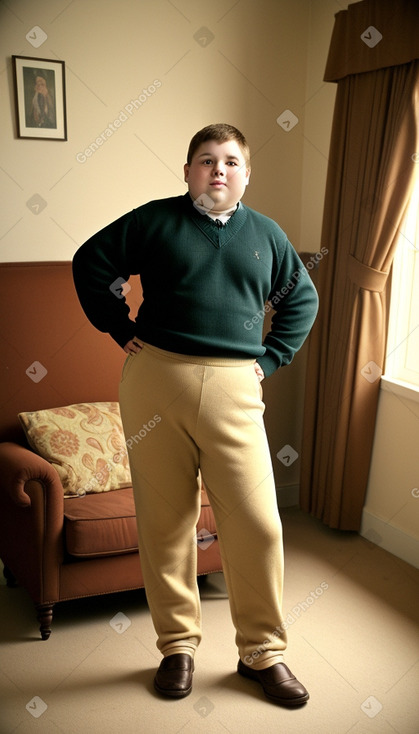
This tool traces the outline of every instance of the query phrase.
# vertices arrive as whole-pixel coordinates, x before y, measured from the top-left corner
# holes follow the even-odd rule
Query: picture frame
[[[17,130],[18,138],[56,140],[67,141],[67,136],[65,72],[65,65],[64,61],[12,55],[16,108]]]

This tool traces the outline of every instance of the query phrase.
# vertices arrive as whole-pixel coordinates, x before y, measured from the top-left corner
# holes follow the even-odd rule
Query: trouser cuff
[[[176,641],[170,643],[161,650],[164,657],[166,657],[170,655],[184,653],[190,655],[193,659],[198,645],[198,638],[190,638],[188,639]]]

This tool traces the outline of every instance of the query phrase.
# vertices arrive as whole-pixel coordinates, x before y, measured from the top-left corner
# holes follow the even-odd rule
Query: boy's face
[[[189,191],[193,200],[199,202],[201,196],[203,206],[213,213],[219,213],[229,211],[235,207],[242,197],[249,180],[250,168],[246,167],[246,162],[240,147],[235,140],[230,140],[223,143],[218,143],[212,139],[203,143],[196,151],[190,164],[185,164],[184,169],[185,180],[188,184]]]

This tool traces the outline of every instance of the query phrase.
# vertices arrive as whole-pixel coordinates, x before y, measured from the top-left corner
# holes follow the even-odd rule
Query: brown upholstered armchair
[[[108,336],[98,333],[86,320],[74,291],[70,262],[0,264],[0,341],[2,360],[0,411],[0,555],[8,585],[18,583],[27,590],[36,607],[42,639],[49,638],[54,605],[61,601],[139,588],[144,586],[137,544],[135,512],[132,489],[128,486],[110,491],[65,497],[60,475],[52,464],[29,447],[17,416],[20,412],[60,408],[65,406],[116,401],[124,353]],[[197,528],[198,558],[197,575],[222,570],[221,561],[213,514],[204,487],[201,491],[201,515]],[[136,309],[141,301],[140,286],[133,283],[129,296],[131,305]]]

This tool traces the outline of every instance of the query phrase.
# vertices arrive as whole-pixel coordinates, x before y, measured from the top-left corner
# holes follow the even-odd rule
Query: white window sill
[[[389,377],[382,375],[380,386],[382,390],[389,392],[403,398],[411,400],[419,403],[419,386]]]

